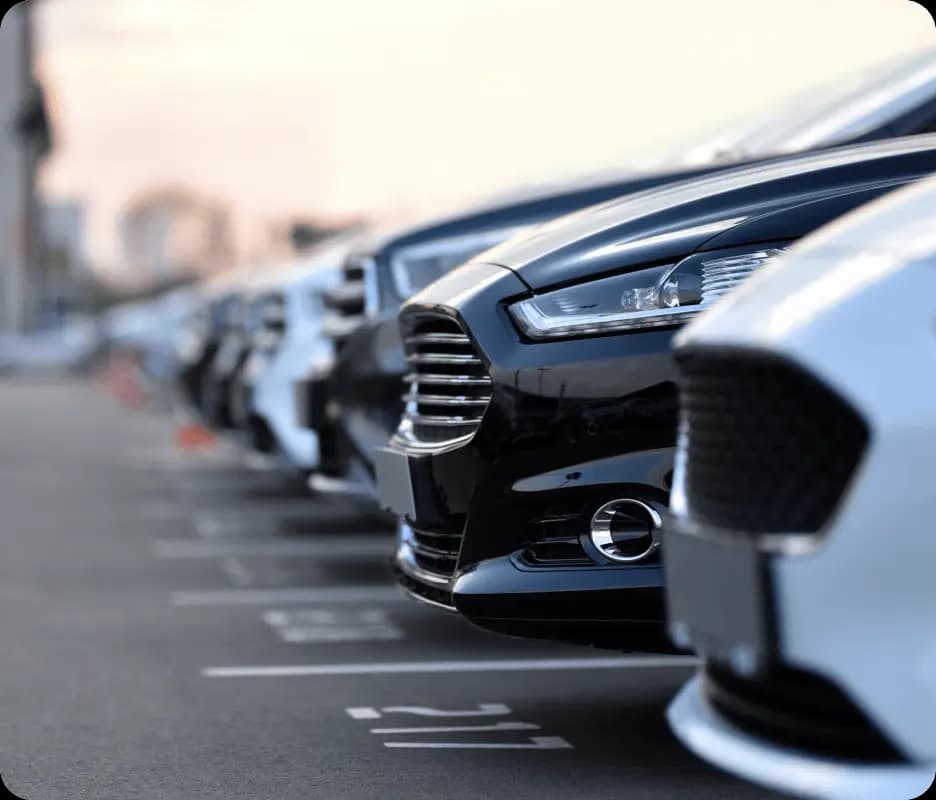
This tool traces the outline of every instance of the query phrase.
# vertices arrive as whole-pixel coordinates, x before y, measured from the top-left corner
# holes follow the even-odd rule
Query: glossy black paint
[[[342,344],[328,385],[330,438],[334,443],[326,457],[326,471],[340,476],[348,471],[350,459],[355,459],[368,473],[373,474],[373,448],[384,444],[396,426],[402,409],[400,381],[404,373],[403,351],[398,332],[397,313],[405,297],[400,296],[391,277],[391,262],[396,252],[402,248],[446,238],[524,225],[542,223],[562,215],[635,192],[725,169],[723,164],[642,174],[608,172],[590,181],[533,188],[508,200],[488,204],[370,241],[365,249],[351,254],[350,259],[367,258],[373,260],[377,302],[376,314],[353,331]]]
[[[398,422],[401,411],[402,380],[405,364],[396,313],[385,313],[375,319],[367,320],[343,343],[322,395],[326,396],[324,420],[326,440],[322,448],[322,469],[327,474],[337,476],[347,475],[352,459],[372,474],[372,453],[374,448],[383,445]],[[310,415],[319,416],[313,410]]]
[[[525,238],[513,240],[484,254],[484,260],[514,269],[532,290],[538,291],[661,263],[671,263],[700,248],[711,250],[764,241],[799,238],[829,217],[830,202],[834,205],[836,196],[864,190],[870,195],[892,183],[911,179],[927,168],[929,152],[936,138],[930,135],[835,149],[762,162],[628,196],[554,221]],[[786,213],[793,205],[802,207],[797,214]],[[847,209],[849,201],[842,198],[838,207]]]
[[[670,486],[677,400],[671,345],[674,327],[567,340],[531,342],[519,335],[506,310],[510,303],[533,294],[532,286],[552,287],[617,271],[627,271],[736,247],[784,244],[891,189],[936,171],[936,137],[842,150],[826,163],[806,155],[675,186],[551,223],[547,233],[497,249],[447,275],[408,302],[400,314],[404,336],[425,314],[456,319],[470,338],[493,379],[491,402],[474,437],[466,444],[426,455],[396,437],[389,446],[409,471],[413,527],[462,537],[454,578],[445,584],[422,581],[404,547],[394,561],[403,586],[410,592],[458,609],[476,624],[496,631],[590,643],[622,649],[669,649],[663,634],[662,571],[658,556],[628,567],[606,562],[586,540],[591,515],[604,501],[632,497],[664,510]],[[634,246],[615,250],[618,261],[592,254],[622,239]],[[716,234],[704,227],[712,220],[739,219]]]

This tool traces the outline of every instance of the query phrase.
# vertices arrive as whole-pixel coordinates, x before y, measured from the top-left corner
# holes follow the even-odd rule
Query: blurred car
[[[376,451],[380,502],[402,520],[394,565],[401,585],[420,599],[455,609],[480,626],[503,633],[559,639],[625,649],[666,650],[659,533],[667,508],[675,440],[677,398],[671,344],[675,330],[771,261],[800,236],[879,195],[936,171],[936,135],[926,135],[787,157],[643,192],[562,218],[470,261],[406,302],[400,316],[409,365],[405,413],[389,445]]]
[[[336,285],[341,274],[341,265],[351,240],[346,235],[324,243],[297,261],[281,280],[272,280],[260,293],[260,322],[250,346],[250,353],[235,382],[231,401],[235,425],[246,432],[248,446],[259,453],[280,455],[290,469],[307,472],[319,464],[318,432],[297,415],[303,408],[296,400],[296,385],[306,378],[311,368],[327,369],[333,360],[334,343],[324,332],[324,291]]]
[[[174,382],[179,365],[175,356],[174,339],[175,333],[193,310],[198,300],[197,291],[188,285],[164,292],[153,301],[150,323],[136,342],[141,354],[141,365],[148,378],[159,388],[171,386]]]
[[[936,768],[936,685],[933,681],[935,540],[927,527],[936,509],[931,470],[936,468],[936,437],[933,303],[936,287],[936,181],[931,180],[885,198],[810,237],[768,272],[678,337],[682,408],[672,522],[665,534],[668,603],[674,635],[682,645],[694,644],[705,657],[704,667],[677,696],[667,713],[673,731],[695,754],[748,779],[795,795],[826,800],[907,800],[931,786]]]
[[[101,343],[98,328],[93,318],[88,314],[74,313],[67,316],[53,327],[22,334],[0,333],[0,374],[6,373],[55,374],[76,372],[88,366],[97,353]]]
[[[936,49],[930,49],[836,82],[833,87],[810,92],[754,120],[730,126],[727,130],[681,151],[650,170],[609,171],[566,183],[543,184],[500,197],[490,203],[379,238],[352,254],[345,265],[343,284],[327,296],[330,313],[329,326],[339,351],[335,367],[328,380],[329,401],[324,411],[323,472],[334,480],[319,481],[319,487],[336,486],[373,494],[373,450],[384,444],[395,428],[403,407],[398,386],[406,368],[396,317],[400,304],[419,290],[478,253],[558,216],[624,195],[777,154],[924,132],[936,129]]]
[[[176,380],[182,404],[189,412],[201,417],[206,404],[204,390],[209,372],[219,349],[238,298],[239,287],[246,279],[245,273],[232,270],[218,276],[198,287],[198,294],[193,307],[176,329],[172,345],[177,366]]]
[[[234,407],[238,393],[238,381],[258,337],[270,335],[269,323],[273,314],[279,315],[278,325],[282,326],[282,286],[301,272],[301,265],[295,260],[276,265],[258,266],[246,272],[232,292],[225,296],[218,345],[202,379],[201,400],[202,416],[208,426],[227,433],[235,432],[245,420],[236,420]]]

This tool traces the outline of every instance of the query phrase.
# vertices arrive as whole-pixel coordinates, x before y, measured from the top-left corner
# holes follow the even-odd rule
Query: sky
[[[394,218],[428,214],[529,181],[600,168],[642,163],[725,122],[767,108],[795,91],[933,42],[936,32],[925,10],[905,0],[416,0],[37,0],[38,69],[51,100],[57,147],[42,171],[42,189],[51,198],[79,199],[87,205],[89,255],[104,268],[117,267],[116,222],[121,209],[135,194],[160,185],[181,184],[228,203],[234,211],[239,244],[245,250],[267,221],[295,215],[345,216],[368,213]]]

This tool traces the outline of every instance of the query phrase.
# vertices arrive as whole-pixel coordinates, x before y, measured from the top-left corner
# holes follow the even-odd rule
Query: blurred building
[[[62,271],[79,274],[88,269],[86,245],[85,208],[82,202],[74,200],[45,201],[41,204],[42,226],[45,249],[48,256],[54,265],[62,264]]]
[[[50,149],[50,138],[42,91],[35,77],[33,66],[32,3],[19,3],[7,12],[0,25],[0,330],[21,330],[34,323],[38,308],[42,232],[36,192],[36,175],[38,164]]]
[[[43,240],[40,294],[40,318],[48,324],[59,319],[70,310],[78,309],[87,302],[86,291],[91,276],[86,247],[86,224],[84,203],[72,200],[43,201],[40,206],[42,240]]]
[[[139,287],[164,284],[184,277],[210,275],[229,267],[234,257],[229,211],[223,204],[200,197],[184,188],[168,187],[145,192],[131,201],[118,220],[119,252],[130,284]]]

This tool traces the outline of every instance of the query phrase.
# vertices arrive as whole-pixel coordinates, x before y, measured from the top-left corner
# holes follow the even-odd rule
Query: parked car
[[[559,216],[624,195],[777,154],[924,132],[936,129],[936,49],[930,49],[845,80],[774,109],[755,121],[730,126],[726,131],[671,156],[654,170],[612,170],[568,183],[545,184],[509,194],[480,207],[377,238],[351,255],[345,266],[343,284],[329,295],[330,327],[340,354],[328,381],[329,402],[323,410],[309,415],[326,430],[322,470],[330,480],[318,483],[373,494],[373,452],[393,433],[403,407],[398,384],[407,370],[396,318],[400,304],[420,289],[483,250]]]
[[[235,381],[231,400],[235,426],[245,432],[247,446],[258,452],[278,456],[289,469],[305,473],[318,466],[318,432],[304,425],[298,414],[295,385],[304,378],[312,367],[332,363],[334,355],[334,342],[324,332],[324,312],[323,293],[339,281],[342,263],[350,242],[346,235],[322,244],[298,260],[281,280],[272,280],[259,294],[259,324],[250,343],[250,352]]]
[[[202,415],[209,426],[230,434],[238,430],[233,402],[237,394],[238,378],[246,363],[257,336],[264,333],[264,315],[273,313],[270,306],[276,304],[278,290],[284,282],[293,278],[298,267],[296,262],[291,261],[280,264],[258,266],[246,273],[225,300],[218,346],[203,378],[202,393]]]
[[[936,686],[933,675],[936,540],[927,528],[936,508],[932,485],[936,446],[933,298],[936,293],[936,181],[931,180],[882,199],[810,237],[773,268],[680,335],[677,348],[682,406],[672,521],[665,534],[668,601],[674,635],[682,645],[694,645],[705,657],[704,666],[672,702],[667,716],[674,732],[693,752],[740,776],[792,794],[824,800],[905,800],[919,795],[933,783],[936,766]]]
[[[563,218],[484,254],[436,282],[406,303],[399,316],[407,350],[406,409],[389,446],[376,451],[381,503],[402,520],[394,565],[401,585],[422,600],[457,609],[478,625],[496,631],[633,649],[666,649],[659,533],[666,512],[671,480],[677,401],[671,343],[675,331],[805,234],[857,206],[936,170],[936,136],[928,135],[835,149],[747,166],[637,194]]]
[[[206,403],[204,390],[208,375],[226,331],[232,308],[237,302],[239,287],[246,279],[246,275],[240,271],[231,270],[201,285],[193,308],[180,324],[173,339],[173,348],[177,366],[176,381],[181,404],[191,413],[202,418]]]
[[[173,338],[179,327],[192,311],[198,301],[197,292],[190,286],[184,286],[164,292],[154,299],[150,324],[140,337],[138,344],[141,355],[141,364],[148,378],[161,390],[174,384],[179,365],[176,359]]]

